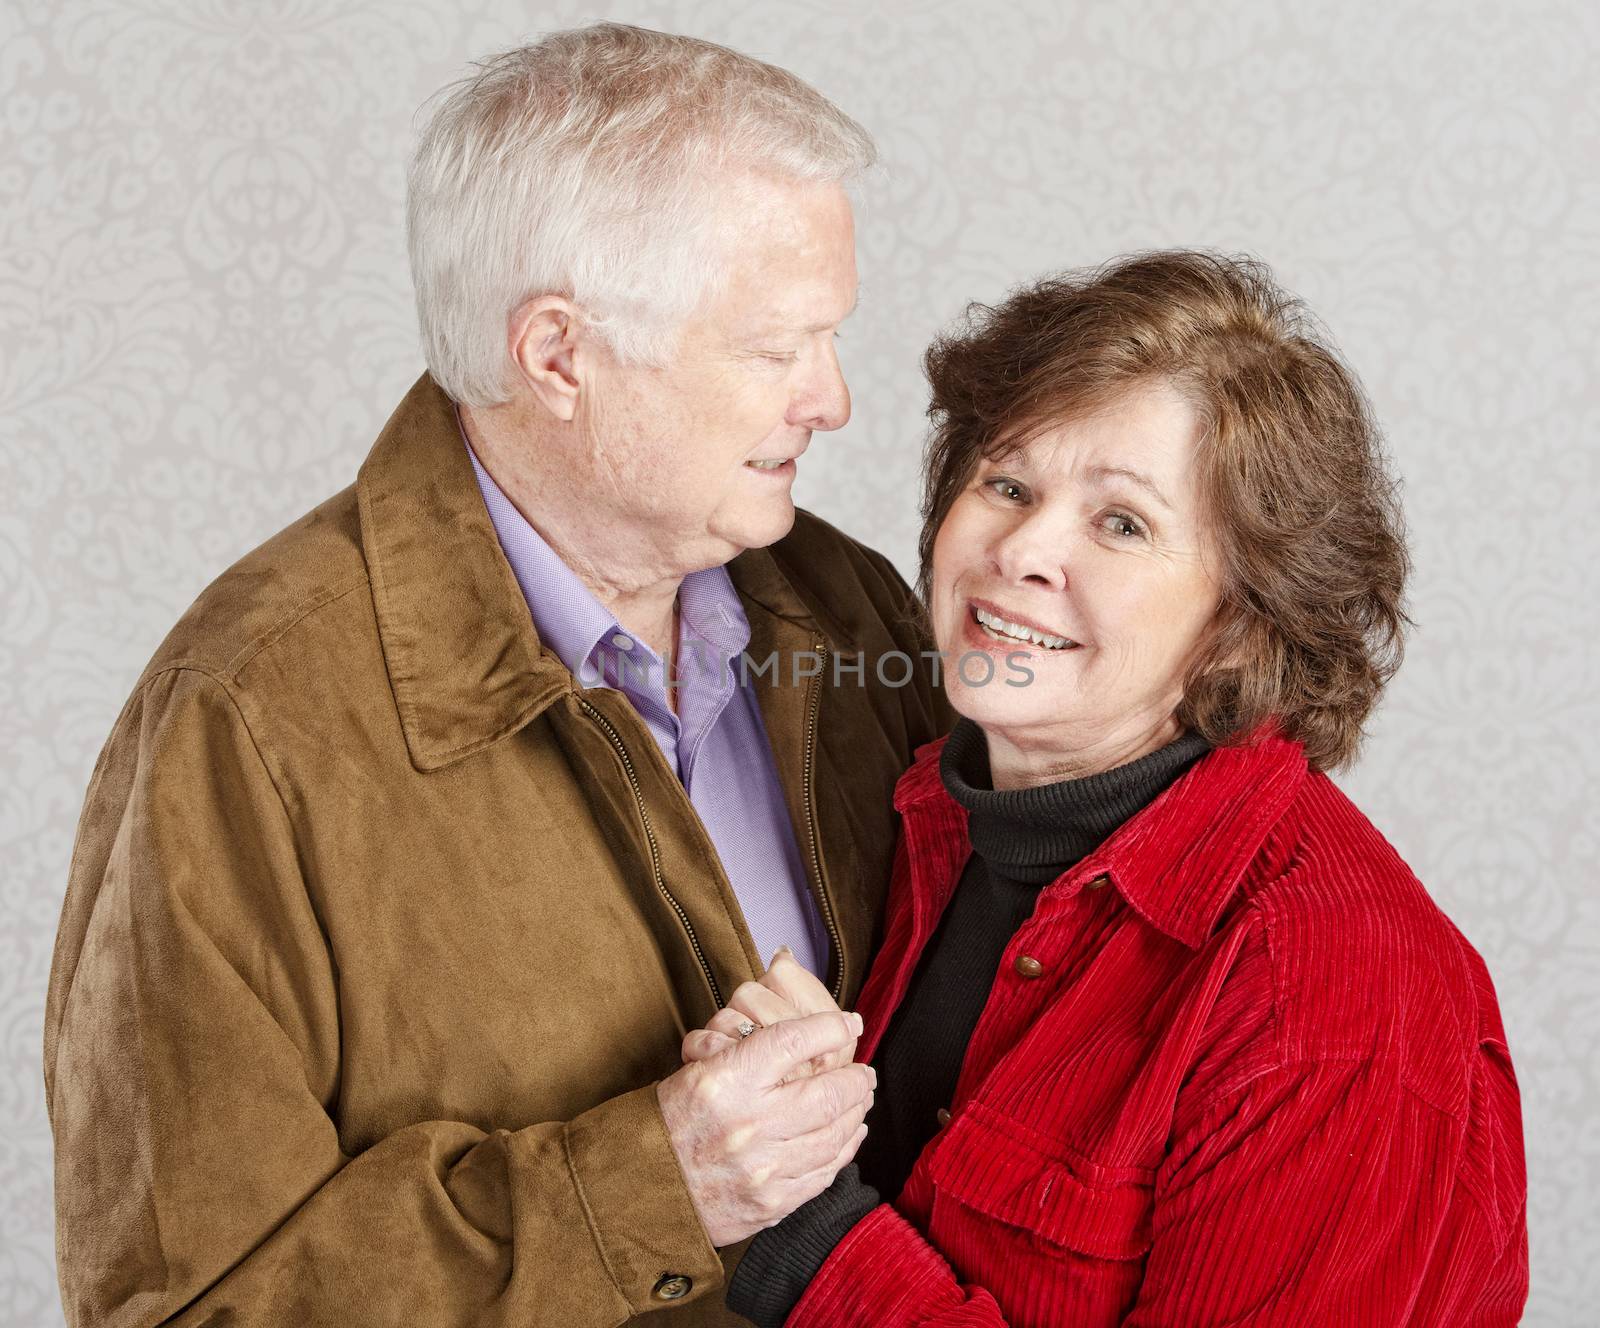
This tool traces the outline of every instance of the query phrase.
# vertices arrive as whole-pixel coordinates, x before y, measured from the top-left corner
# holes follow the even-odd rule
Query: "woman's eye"
[[[1116,523],[1112,528],[1120,538],[1134,538],[1141,537],[1143,532],[1140,524],[1132,517],[1127,514],[1118,512],[1106,513],[1105,521]]]
[[[760,353],[760,358],[769,362],[786,364],[795,362],[799,356],[795,353],[773,352]]]
[[[1000,476],[985,481],[985,485],[998,496],[1010,502],[1022,501],[1026,495],[1026,491],[1022,485],[1008,477]]]

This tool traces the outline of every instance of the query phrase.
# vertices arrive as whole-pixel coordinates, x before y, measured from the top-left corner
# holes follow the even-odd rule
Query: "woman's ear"
[[[1212,663],[1211,670],[1219,672],[1242,669],[1246,664],[1249,654],[1249,642],[1243,612],[1225,601],[1219,608],[1208,629],[1207,649],[1219,649],[1217,657]]]
[[[508,320],[508,351],[517,363],[532,394],[551,415],[564,422],[571,422],[577,413],[580,385],[574,363],[581,344],[587,346],[582,319],[568,300],[558,296],[542,296],[523,302]]]

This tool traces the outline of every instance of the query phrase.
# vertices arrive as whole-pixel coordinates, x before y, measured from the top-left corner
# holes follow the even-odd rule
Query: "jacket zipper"
[[[634,794],[647,839],[655,885],[677,915],[705,977],[718,1010],[725,1006],[719,986],[686,912],[665,884],[660,865],[659,850],[633,763],[620,734],[604,715],[580,696],[577,703],[607,734],[621,759]]]
[[[844,981],[844,956],[841,938],[823,877],[813,795],[813,774],[821,691],[820,680],[827,668],[828,651],[825,639],[816,638],[812,645],[820,660],[820,668],[810,681],[805,757],[803,769],[802,792],[818,899],[838,965],[838,974],[831,994],[836,1003],[841,1000]]]

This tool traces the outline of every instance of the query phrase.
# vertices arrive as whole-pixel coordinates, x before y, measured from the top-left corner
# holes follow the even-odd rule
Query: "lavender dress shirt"
[[[739,682],[740,671],[732,666],[749,643],[749,624],[739,597],[724,566],[687,574],[679,590],[678,713],[667,704],[665,666],[655,652],[625,629],[524,518],[478,460],[462,428],[462,437],[502,548],[525,597],[538,635],[585,687],[608,686],[622,691],[649,729],[699,815],[719,855],[763,961],[787,943],[800,963],[825,980],[829,951],[826,933],[808,886],[751,677]]]

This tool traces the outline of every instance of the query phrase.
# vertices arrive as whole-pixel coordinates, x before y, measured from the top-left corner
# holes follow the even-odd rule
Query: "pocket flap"
[[[1117,1261],[1143,1257],[1151,1245],[1151,1206],[1155,1173],[1145,1168],[1111,1167],[1072,1157],[1063,1148],[1055,1155],[1042,1151],[1024,1129],[978,1103],[971,1103],[944,1129],[928,1159],[928,1173],[936,1194],[942,1192],[990,1218],[1032,1232],[1046,1242],[1093,1257]]]

